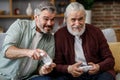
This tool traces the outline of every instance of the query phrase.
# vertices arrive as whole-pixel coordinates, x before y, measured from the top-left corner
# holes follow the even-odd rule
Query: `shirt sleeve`
[[[3,43],[2,49],[2,53],[1,53],[5,58],[5,53],[8,48],[13,45],[16,46],[18,46],[18,44],[20,41],[20,35],[21,31],[20,26],[21,26],[20,21],[19,19],[17,20],[11,25],[6,33],[6,35],[5,39]]]
[[[114,68],[115,60],[114,62],[114,57],[113,57],[108,45],[107,41],[104,36],[102,32],[101,31],[101,30],[96,31],[98,32],[98,36],[97,34],[99,41],[98,39],[99,43],[99,52],[101,55],[101,57],[102,61],[98,63],[100,66],[100,71],[107,71]],[[110,66],[108,67],[105,66]]]

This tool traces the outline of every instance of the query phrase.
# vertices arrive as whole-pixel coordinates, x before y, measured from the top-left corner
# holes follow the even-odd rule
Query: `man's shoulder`
[[[88,29],[97,29],[99,28],[91,24],[85,24]]]
[[[93,31],[91,32],[95,31],[93,32],[100,31],[100,28],[97,27],[91,24],[86,24],[86,30],[89,31]]]
[[[22,23],[20,24],[26,24],[34,22],[32,20],[22,19],[18,19],[14,22]]]
[[[24,19],[17,19],[16,21],[22,22],[26,21],[30,21],[32,20]]]
[[[56,33],[61,33],[61,34],[66,32],[67,31],[67,27],[65,25],[63,28],[62,26],[59,30],[58,28],[58,32],[57,30]]]
[[[33,20],[21,19],[17,19],[15,22],[15,24],[19,25],[22,29],[22,27],[24,28],[28,27],[29,29],[31,25],[31,28],[34,28],[35,26],[35,21]]]

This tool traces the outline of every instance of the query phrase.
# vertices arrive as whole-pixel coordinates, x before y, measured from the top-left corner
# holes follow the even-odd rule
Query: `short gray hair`
[[[77,2],[73,2],[68,5],[64,14],[65,17],[67,17],[70,12],[73,11],[77,11],[81,10],[85,12],[85,9],[83,5]],[[85,13],[85,15],[86,15],[86,14]]]
[[[39,15],[41,11],[46,10],[50,11],[51,13],[56,12],[56,8],[55,5],[54,5],[49,1],[41,1],[39,5],[36,7],[34,11],[34,15]]]

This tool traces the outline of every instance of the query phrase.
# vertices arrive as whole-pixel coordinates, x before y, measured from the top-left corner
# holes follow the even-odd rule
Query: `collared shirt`
[[[12,80],[16,75],[18,71],[17,71],[20,66],[20,62],[21,62],[23,58],[19,59],[10,59],[6,58],[5,53],[5,52],[8,48],[9,47],[13,45],[19,48],[29,48],[30,44],[31,46],[32,39],[36,31],[36,27],[34,19],[33,21],[27,20],[21,20],[19,19],[15,21],[10,27],[6,33],[7,34],[5,40],[3,44],[2,50],[0,54],[0,75],[1,75],[6,78],[5,80]],[[49,55],[52,59],[54,56],[54,37],[50,34],[43,34],[43,35],[38,45],[38,48],[45,50]],[[1,78],[0,76],[0,80],[3,80],[5,79],[1,79]],[[41,65],[41,64],[42,63],[38,64]]]
[[[79,38],[79,36],[75,36],[74,51],[75,49],[75,60],[76,62],[80,62],[81,60],[82,64],[83,65],[87,65],[87,64],[83,50],[82,45],[82,40],[83,39]]]

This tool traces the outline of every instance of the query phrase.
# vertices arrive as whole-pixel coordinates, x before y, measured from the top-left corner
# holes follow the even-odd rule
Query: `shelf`
[[[5,11],[4,14],[0,14],[0,26],[2,26],[4,30],[4,31],[8,31],[7,30],[9,27],[17,18],[22,19],[27,19],[31,20],[29,19],[34,19],[34,18],[33,14],[32,16],[27,16],[26,14],[26,10],[29,2],[30,3],[31,3],[33,11],[34,11],[34,10],[37,4],[38,5],[39,5],[39,1],[43,1],[41,0],[0,0],[0,10],[4,10]],[[62,22],[64,15],[65,8],[70,2],[77,1],[75,0],[47,0],[50,1],[54,4],[55,4],[55,5],[57,8],[57,12],[58,14],[56,15],[56,19],[60,19],[57,21],[61,20]],[[17,14],[16,15],[16,10],[21,11]]]
[[[0,18],[32,18],[33,16],[21,15],[0,15]]]
[[[5,14],[4,15],[0,15],[0,19],[6,18],[4,19],[11,18],[32,18],[33,20],[33,16],[27,16],[25,12],[27,7],[28,2],[30,2],[32,5],[33,11],[36,5],[37,5],[39,0],[35,0],[37,1],[33,0],[28,1],[20,0],[15,1],[17,0],[2,0],[1,2],[0,0],[0,4],[1,10],[5,10]],[[63,17],[64,16],[63,12],[64,14],[64,9],[62,9],[66,7],[65,6],[69,4],[71,2],[77,1],[75,0],[48,0],[55,4],[55,5],[57,8],[58,6],[57,11],[59,14],[58,13],[56,17]],[[20,14],[23,14],[21,15],[14,15],[14,10],[18,8],[20,10]],[[60,7],[60,2],[62,4]],[[61,10],[63,11],[58,11]],[[22,3],[22,7],[21,5]]]
[[[56,17],[64,17],[64,14],[57,14]]]
[[[0,15],[0,18],[33,18],[33,16],[21,15]],[[63,17],[65,15],[63,14],[57,14],[56,17]]]

